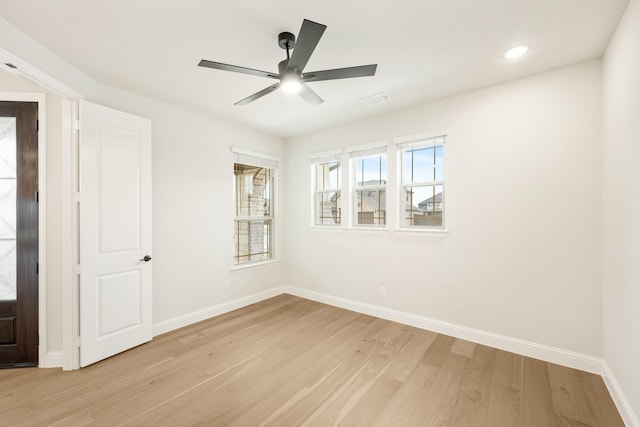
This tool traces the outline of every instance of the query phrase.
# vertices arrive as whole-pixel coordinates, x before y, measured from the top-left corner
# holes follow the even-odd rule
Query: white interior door
[[[80,105],[79,173],[80,203],[80,332],[81,338],[80,363],[83,367],[148,341],[152,339],[152,271],[150,259],[144,260],[151,252],[151,121],[102,106],[82,101]]]

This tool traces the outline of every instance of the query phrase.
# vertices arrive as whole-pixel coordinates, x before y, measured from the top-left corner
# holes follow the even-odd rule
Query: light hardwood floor
[[[161,336],[149,343],[79,371],[65,372],[55,369],[26,369],[0,370],[0,426],[78,426],[83,425],[126,426],[333,426],[521,426],[525,427],[578,426],[624,426],[600,377],[446,336],[287,295],[283,295]]]

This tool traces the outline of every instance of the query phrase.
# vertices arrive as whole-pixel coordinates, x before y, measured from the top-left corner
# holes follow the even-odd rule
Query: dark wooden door
[[[38,200],[38,173],[37,102],[4,102],[0,103],[0,367],[38,366]]]

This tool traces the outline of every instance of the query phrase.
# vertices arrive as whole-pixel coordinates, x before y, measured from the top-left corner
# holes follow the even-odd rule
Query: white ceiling
[[[0,0],[0,15],[97,81],[190,109],[234,121],[283,137],[298,135],[358,118],[489,85],[601,56],[628,0],[315,0],[117,0],[99,1],[77,0]],[[235,102],[272,84],[270,79],[196,67],[201,58],[274,72],[286,53],[277,46],[277,35],[283,31],[298,33],[303,17],[324,24],[328,27],[307,66],[307,71],[378,63],[376,77],[309,83],[326,102],[319,106],[311,106],[298,97],[275,92],[245,106],[233,106]],[[512,62],[500,58],[506,48],[523,43],[531,45],[533,50],[522,59]],[[384,91],[393,101],[374,107],[364,107],[358,99]]]

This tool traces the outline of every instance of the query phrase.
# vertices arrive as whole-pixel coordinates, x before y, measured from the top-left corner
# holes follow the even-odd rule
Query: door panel
[[[0,102],[0,367],[29,366],[38,366],[38,280],[37,273],[38,251],[38,207],[36,198],[38,182],[37,102]]]
[[[133,271],[103,275],[98,277],[100,312],[99,318],[101,322],[99,326],[99,339],[106,337],[110,334],[116,333],[131,327],[135,327],[142,322],[141,309],[140,305],[142,288],[140,271],[135,270]],[[118,311],[109,309],[113,307],[119,307]]]
[[[127,250],[140,251],[140,215],[139,184],[140,146],[139,142],[140,134],[134,130],[120,128],[107,123],[100,123],[98,129],[100,141],[98,153],[98,162],[102,173],[98,175],[99,180],[100,248],[102,253],[115,252],[121,252]]]
[[[81,303],[80,318],[81,342],[80,359],[82,367],[148,341],[152,338],[151,297],[151,263],[140,260],[151,252],[151,145],[149,120],[87,102],[80,102],[80,253],[81,275],[80,297]]]

